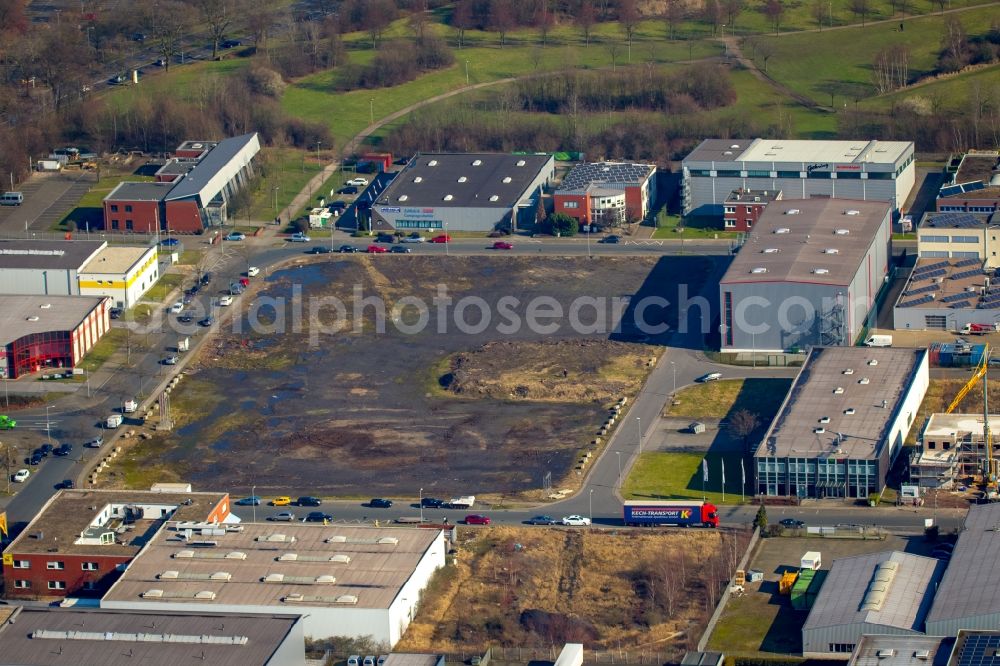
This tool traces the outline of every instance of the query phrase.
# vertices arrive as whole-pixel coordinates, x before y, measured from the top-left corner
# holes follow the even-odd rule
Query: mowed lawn
[[[760,38],[774,51],[767,64],[767,73],[776,80],[820,104],[841,108],[873,94],[871,65],[880,49],[902,44],[910,50],[909,62],[912,76],[927,74],[933,69],[938,55],[945,17],[936,14],[905,21],[905,31],[898,31],[898,24],[880,24],[839,30]],[[994,19],[1000,19],[1000,7],[980,7],[951,15],[960,19],[970,37],[982,35],[988,31]],[[753,49],[748,44],[744,48],[747,56],[753,55]]]
[[[625,499],[640,500],[700,500],[704,497],[710,502],[717,504],[738,504],[742,502],[740,455],[736,453],[724,454],[689,452],[649,452],[641,454],[622,485],[622,495]],[[702,459],[708,460],[708,479],[702,492],[703,473]],[[725,467],[725,494],[722,485],[723,463]],[[746,473],[749,481],[751,470],[747,469]]]
[[[791,384],[791,379],[752,378],[714,381],[694,385],[679,391],[676,397],[677,405],[668,405],[665,410],[665,416],[699,418],[725,418],[735,412],[745,409],[757,415],[762,422],[767,422],[776,414]]]

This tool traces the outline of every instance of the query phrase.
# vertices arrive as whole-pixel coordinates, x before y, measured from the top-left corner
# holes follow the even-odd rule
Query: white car
[[[365,186],[368,184],[368,180],[362,177],[357,177],[347,182],[348,185],[359,186]]]
[[[722,373],[718,372],[711,372],[700,377],[695,381],[703,383],[707,382],[720,380],[722,377]]]
[[[260,271],[258,267],[252,266],[248,268],[247,272],[247,276],[250,277],[254,277],[258,275]]]
[[[300,232],[298,232],[289,237],[289,242],[310,242],[312,238]]]
[[[424,243],[426,239],[421,236],[408,236],[400,239],[400,242],[407,243]]]
[[[591,519],[577,515],[572,515],[562,518],[562,525],[567,526],[587,526],[591,525]]]
[[[218,304],[221,306],[230,306],[233,302],[233,297],[229,295],[226,295],[219,298]]]
[[[19,469],[13,476],[13,481],[18,483],[22,483],[26,481],[30,475],[30,471],[27,469]]]
[[[183,311],[184,307],[184,302],[175,302],[169,309],[170,313],[179,314]]]

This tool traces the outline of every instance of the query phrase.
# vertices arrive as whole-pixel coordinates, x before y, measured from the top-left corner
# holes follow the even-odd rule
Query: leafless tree
[[[457,32],[458,40],[460,50],[464,45],[464,38],[466,30],[472,28],[474,24],[471,5],[471,0],[456,0],[451,20],[452,25]]]
[[[742,409],[735,412],[730,418],[728,424],[729,430],[737,437],[742,438],[744,445],[744,449],[746,449],[751,435],[756,431],[760,424],[758,416],[746,409]]]
[[[785,10],[785,6],[783,0],[766,0],[763,6],[762,11],[772,23],[775,34],[778,33],[780,22]]]
[[[549,34],[554,24],[554,18],[550,4],[550,0],[539,0],[535,22],[538,29],[542,48],[546,46]]]
[[[198,11],[201,20],[207,28],[213,44],[213,60],[218,58],[219,46],[232,25],[235,18],[235,0],[189,0]]]
[[[386,28],[390,25],[395,18],[396,12],[396,3],[392,0],[362,0],[361,26],[364,31],[368,33],[372,43],[372,49],[377,48],[378,42]]]
[[[875,56],[872,69],[873,82],[878,93],[883,94],[904,87],[909,80],[909,50],[903,45],[895,45],[881,49]]]
[[[164,70],[169,70],[171,60],[180,53],[183,40],[189,29],[190,25],[189,19],[190,15],[187,6],[176,0],[157,0],[148,6],[144,21],[150,33],[155,48],[158,54],[163,60]]]
[[[10,485],[14,467],[17,465],[17,449],[12,445],[0,442],[0,465],[3,469],[7,480],[7,487],[6,491],[9,496],[10,493]]]
[[[265,56],[269,57],[268,46],[268,39],[286,9],[281,0],[244,0],[243,11],[244,21],[253,41],[255,50],[263,50]]]
[[[585,46],[589,46],[592,29],[596,21],[596,12],[593,0],[580,0],[574,19],[576,26],[580,29],[585,41]]]
[[[946,7],[951,0],[931,0],[932,7],[934,5],[938,5],[939,13],[943,14]]]
[[[810,11],[812,16],[821,31],[823,28],[824,21],[828,20],[828,7],[832,6],[825,0],[812,0],[810,7]]]
[[[686,19],[688,13],[686,4],[684,0],[668,0],[663,17],[664,22],[667,30],[667,38],[672,41],[675,37],[677,27]]]
[[[515,19],[511,0],[494,0],[490,7],[489,22],[490,28],[498,33],[501,49],[505,46],[507,32],[513,28],[515,24]]]
[[[960,19],[956,16],[950,15],[945,21],[942,31],[940,64],[942,69],[946,71],[957,71],[969,63],[969,43],[966,31]]]
[[[619,52],[621,45],[615,41],[610,41],[607,46],[609,54],[611,57],[612,67],[614,73],[616,70],[617,60],[617,56]]]
[[[51,91],[54,110],[59,111],[68,100],[78,97],[81,78],[86,74],[86,61],[81,57],[81,53],[87,50],[80,32],[68,24],[53,26],[50,30],[37,32],[23,44],[15,58],[20,63],[18,68],[25,81],[35,76],[42,85],[48,86]]]
[[[723,22],[724,18],[724,10],[718,0],[705,0],[702,9],[702,20],[708,23],[712,26],[712,32],[713,36],[717,34],[719,27]]]
[[[871,0],[848,0],[848,9],[854,14],[855,19],[860,18],[863,26],[866,24],[867,17],[871,11]]]
[[[727,16],[727,21],[730,28],[730,32],[734,35],[736,20],[745,7],[745,0],[722,0],[722,4]]]
[[[773,44],[767,40],[761,40],[757,42],[755,49],[757,55],[761,58],[763,65],[763,73],[767,73],[768,60],[773,56],[774,52]]]
[[[427,13],[428,9],[427,0],[414,0],[408,19],[410,28],[418,39],[423,39],[427,25],[428,17]]]
[[[636,4],[636,0],[618,0],[618,18],[622,29],[625,35],[628,49],[628,61],[631,62],[631,50],[633,38],[639,22],[641,18]]]

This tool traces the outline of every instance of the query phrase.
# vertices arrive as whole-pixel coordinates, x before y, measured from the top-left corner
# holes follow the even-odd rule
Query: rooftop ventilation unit
[[[795,208],[787,210],[785,214],[788,215],[797,215],[801,213],[800,209]]]
[[[428,166],[431,167],[435,167],[438,165],[438,161],[433,159],[428,162]]]
[[[506,178],[505,176],[502,180],[503,183],[508,184],[511,182],[512,182],[512,178],[508,176]]]
[[[844,415],[854,415],[856,412],[855,408],[848,408],[843,411]]]
[[[398,545],[399,539],[395,537],[382,537],[375,542],[379,545]]]
[[[327,543],[346,543],[349,539],[345,536],[338,535],[327,538],[325,541]]]
[[[778,253],[781,251],[777,248],[766,248],[761,252],[767,254],[773,254]]]
[[[422,182],[423,178],[420,176],[416,176],[413,180],[414,183],[418,183]]]
[[[157,589],[151,589],[142,593],[141,596],[143,598],[161,598],[163,595],[163,590]]]
[[[844,214],[847,215],[852,216],[856,216],[860,215],[860,211],[855,209],[848,209],[850,210],[846,210]]]
[[[877,366],[878,364],[878,360],[876,359],[872,359],[868,361],[868,365],[871,366]]]
[[[824,254],[834,255],[839,254],[839,249],[835,248],[827,248],[823,250]]]
[[[452,201],[453,199],[453,195],[449,194],[448,194],[443,197],[444,202],[445,201]]]
[[[890,658],[894,656],[895,652],[893,649],[882,649],[877,651],[876,656],[880,659]]]
[[[751,269],[751,274],[763,274],[767,272],[767,269],[764,267],[756,267]]]
[[[741,147],[737,144],[733,144],[729,147],[732,149],[738,149]]]
[[[479,159],[477,159],[472,162],[472,166],[480,166],[482,165],[482,161]]]
[[[341,595],[336,598],[335,603],[339,604],[343,604],[354,605],[358,603],[358,597],[355,595]]]
[[[867,385],[870,383],[870,379],[866,377],[862,377],[862,378],[858,380],[858,384],[863,385]]]
[[[921,660],[929,660],[931,655],[929,650],[918,650],[913,653],[914,658]]]
[[[853,375],[855,371],[851,368],[849,368],[842,371],[843,376],[844,375]]]
[[[461,176],[457,179],[459,183],[463,183],[467,182],[467,177],[465,176]]]
[[[35,315],[33,315],[26,318],[26,321],[32,322],[36,322],[39,321],[39,317]]]
[[[400,196],[399,195],[398,201],[403,202],[405,202],[407,199],[408,201],[408,195],[404,194]]]
[[[836,229],[834,233],[837,235],[847,235],[851,234],[849,229],[839,228],[840,229]]]
[[[526,165],[526,161],[524,160],[519,160],[516,162],[516,166],[519,167],[523,167]]]
[[[822,268],[818,268],[813,270],[813,273],[819,275],[825,275],[830,273],[829,269]]]
[[[775,229],[773,233],[778,234],[786,234],[790,233],[790,229],[788,228],[783,227]]]
[[[732,155],[734,154],[731,150],[727,150],[722,153],[725,155]]]
[[[813,429],[814,434],[824,434],[826,431],[824,427],[817,427]]]
[[[836,387],[833,391],[833,393],[838,395],[844,393],[844,388],[842,387]]]
[[[499,196],[497,195],[491,195],[489,199],[491,203],[492,202],[495,202],[499,200]]]
[[[830,422],[830,417],[826,416],[822,416],[824,417],[819,418],[818,422],[822,424],[826,424]]]
[[[42,309],[49,309],[51,308],[51,304],[49,303],[44,303],[39,306],[41,310]]]

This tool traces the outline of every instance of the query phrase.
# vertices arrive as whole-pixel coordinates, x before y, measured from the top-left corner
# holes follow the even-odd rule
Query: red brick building
[[[768,203],[781,199],[781,191],[749,190],[734,190],[726,199],[723,209],[723,229],[727,231],[748,231],[756,224]]]
[[[656,165],[607,162],[578,164],[573,168],[553,195],[554,212],[563,213],[574,218],[582,225],[594,224],[601,227],[644,220],[656,198]]]
[[[75,490],[62,490],[52,497],[24,530],[3,552],[3,573],[7,599],[58,599],[70,596],[99,597],[117,580],[120,573],[146,543],[168,520],[207,523],[225,523],[230,514],[229,498],[227,493]]]
[[[155,175],[155,182],[121,182],[103,201],[105,231],[153,233],[158,229],[162,233],[200,233],[209,227],[225,225],[229,218],[228,202],[253,176],[253,161],[260,149],[257,133],[252,133],[216,142],[184,142],[175,152],[176,156],[160,168]]]

